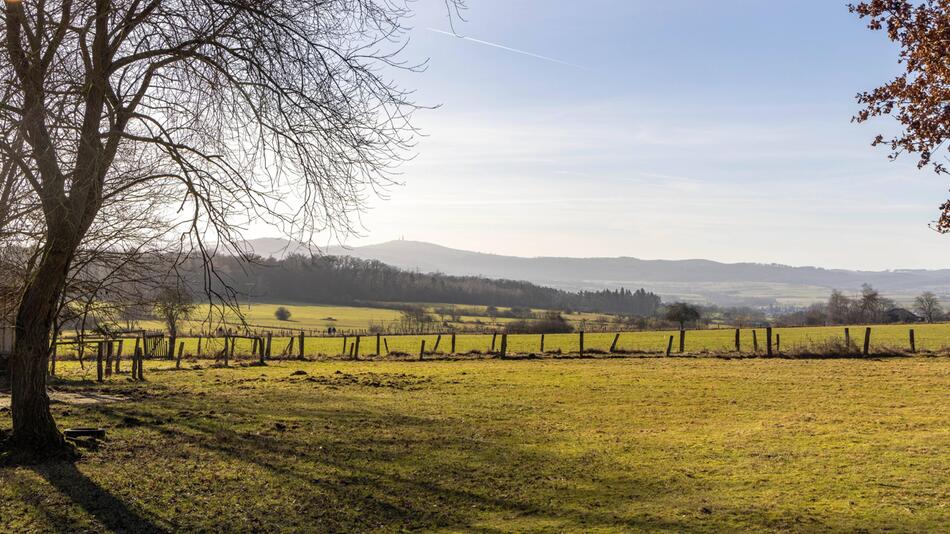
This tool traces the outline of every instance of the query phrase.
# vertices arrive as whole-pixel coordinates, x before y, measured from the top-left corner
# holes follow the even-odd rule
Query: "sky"
[[[401,167],[402,186],[392,188],[385,199],[370,199],[370,209],[361,216],[362,234],[345,240],[354,246],[405,238],[469,250],[521,256],[630,256],[648,259],[704,258],[729,262],[757,262],[859,269],[950,268],[950,238],[928,228],[948,194],[947,181],[928,170],[918,171],[913,157],[890,162],[885,151],[869,146],[875,134],[894,130],[891,118],[864,125],[851,124],[857,92],[875,87],[900,72],[893,45],[848,12],[845,0],[770,1],[766,0],[471,0],[463,18],[450,25],[442,0],[418,0],[404,56],[410,61],[430,59],[425,73],[397,73],[400,84],[417,90],[416,101],[440,107],[417,114],[416,124],[424,131],[415,159]]]

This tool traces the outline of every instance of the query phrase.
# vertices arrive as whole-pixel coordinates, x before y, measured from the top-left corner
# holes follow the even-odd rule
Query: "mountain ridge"
[[[463,250],[425,242],[400,240],[350,248],[335,246],[323,250],[327,254],[376,260],[405,270],[528,281],[538,284],[573,291],[644,287],[670,298],[722,304],[785,305],[803,305],[824,299],[832,288],[857,292],[863,283],[869,283],[890,296],[906,300],[923,291],[932,291],[941,295],[950,295],[950,269],[897,269],[881,271],[866,271],[752,262],[728,263],[705,259],[665,260],[645,260],[630,256],[577,258],[549,256],[521,257]],[[247,241],[249,248],[259,255],[277,257],[309,250],[280,239],[267,238]]]

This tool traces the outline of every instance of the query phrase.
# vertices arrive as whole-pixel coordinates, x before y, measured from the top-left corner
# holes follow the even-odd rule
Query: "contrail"
[[[513,48],[499,44],[490,42],[445,31],[436,29],[430,27],[426,30],[453,37],[488,46],[508,51],[542,60],[559,64],[576,68],[584,68],[582,66],[539,54]]]

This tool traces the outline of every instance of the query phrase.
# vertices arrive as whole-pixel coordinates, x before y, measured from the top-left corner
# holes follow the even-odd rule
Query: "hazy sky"
[[[405,78],[403,84],[418,88],[418,101],[443,107],[417,116],[428,137],[420,141],[417,159],[403,167],[405,186],[391,190],[389,201],[373,200],[373,209],[362,217],[365,237],[347,240],[354,246],[404,237],[459,248],[512,255],[631,256],[646,258],[700,258],[870,269],[950,267],[950,236],[942,237],[928,228],[948,190],[947,182],[930,171],[917,171],[913,159],[889,163],[884,151],[868,146],[875,132],[893,127],[888,120],[865,126],[851,125],[857,91],[873,87],[898,72],[894,50],[882,34],[872,33],[837,0],[784,2],[763,0],[473,0],[456,30],[469,39],[452,37],[441,0],[419,0],[407,58],[431,58],[428,72]]]

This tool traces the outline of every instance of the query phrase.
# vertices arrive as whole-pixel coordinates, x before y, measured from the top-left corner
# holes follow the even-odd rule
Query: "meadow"
[[[950,404],[950,359],[943,357],[801,360],[663,358],[594,360],[334,361],[274,361],[265,366],[214,367],[202,360],[176,372],[170,362],[148,362],[143,383],[118,374],[100,385],[74,363],[65,363],[51,387],[57,392],[119,399],[105,404],[54,404],[53,411],[63,427],[96,425],[108,430],[105,441],[82,444],[83,458],[76,463],[0,469],[0,532],[344,531],[609,532],[617,531],[709,532],[720,531],[772,532],[939,531],[950,522]],[[9,418],[0,407],[0,429],[9,427]]]
[[[285,303],[260,303],[240,304],[240,317],[234,310],[223,310],[206,304],[198,306],[189,320],[183,322],[181,329],[185,331],[206,332],[221,326],[238,330],[243,328],[245,322],[250,327],[291,330],[325,331],[332,326],[341,332],[365,332],[375,325],[384,327],[399,321],[401,313],[397,308],[406,303],[380,303],[379,307],[322,305]],[[500,327],[514,319],[501,317],[491,318],[484,315],[487,306],[440,304],[416,304],[438,319],[435,312],[438,308],[456,306],[460,311],[459,322],[446,317],[446,326],[459,330],[472,329],[484,330],[493,327]],[[569,322],[579,328],[585,324],[605,321],[609,322],[612,316],[604,314],[578,312],[563,315]],[[138,322],[138,327],[162,331],[166,326],[159,320],[147,320]],[[278,321],[275,317],[276,308],[283,306],[291,311],[290,321]]]

